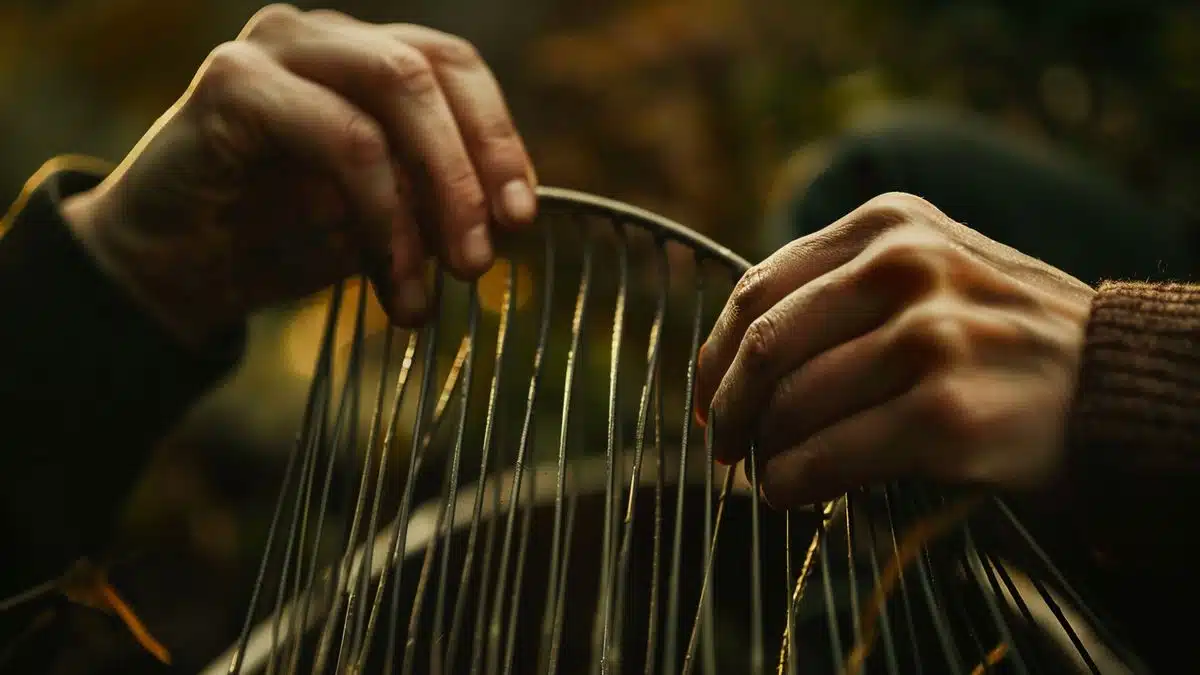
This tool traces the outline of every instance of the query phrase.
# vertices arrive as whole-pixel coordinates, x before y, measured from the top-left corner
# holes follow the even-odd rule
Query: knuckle
[[[969,355],[971,338],[969,328],[958,318],[943,311],[923,310],[912,314],[906,323],[900,335],[898,347],[901,357],[912,362],[919,362],[924,368],[935,369],[963,361]]]
[[[387,52],[378,53],[368,67],[370,78],[388,88],[395,88],[412,95],[419,95],[429,93],[437,88],[437,79],[429,61],[419,50],[401,47]]]
[[[256,12],[247,23],[243,32],[243,37],[254,39],[274,35],[292,27],[301,20],[302,12],[295,6],[285,3],[274,3],[266,6]]]
[[[351,114],[345,122],[343,134],[343,146],[345,155],[348,161],[355,165],[370,165],[389,160],[389,149],[384,134],[378,124],[363,114]]]
[[[917,292],[941,285],[948,279],[954,266],[958,264],[961,254],[955,247],[943,238],[912,229],[898,232],[880,239],[868,255],[864,272],[867,277],[888,287],[900,287],[912,289]]]
[[[211,51],[193,87],[206,94],[227,88],[231,82],[241,79],[251,72],[261,56],[254,47],[240,42],[226,42],[218,46]]]
[[[758,371],[765,370],[775,356],[777,341],[777,332],[772,319],[767,315],[763,315],[749,324],[743,339],[742,348],[745,365],[752,371]]]
[[[470,41],[457,35],[437,31],[435,35],[424,50],[428,59],[435,63],[453,66],[471,66],[482,62],[482,58],[474,44]]]
[[[766,292],[768,276],[766,269],[761,265],[755,265],[745,272],[735,285],[730,297],[730,308],[735,319],[751,313],[757,308]]]

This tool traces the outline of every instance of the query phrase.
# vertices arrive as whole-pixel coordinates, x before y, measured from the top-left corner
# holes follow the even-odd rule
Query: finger
[[[405,210],[399,225],[392,230],[390,273],[383,278],[394,284],[388,305],[392,321],[401,325],[414,325],[422,319],[428,310],[428,291],[425,281],[425,262],[427,258],[427,248],[412,210]],[[400,190],[402,194],[409,189],[408,184],[402,181]]]
[[[496,221],[513,228],[527,224],[536,216],[537,202],[533,189],[537,182],[531,160],[517,131],[499,84],[494,75],[472,45],[464,39],[425,27],[408,24],[386,26],[386,31],[395,38],[420,50],[432,63],[486,192]]]
[[[454,274],[471,279],[486,270],[493,260],[485,195],[453,113],[429,61],[418,49],[388,38],[368,25],[283,17],[275,20],[281,24],[250,33],[248,39],[261,40],[284,66],[296,74],[330,88],[372,113],[387,133],[394,152],[401,156],[415,173],[424,174],[432,194],[443,258]]]
[[[704,368],[697,371],[696,411],[702,420],[716,392],[722,378],[737,354],[748,327],[765,312],[798,288],[842,266],[857,256],[877,228],[857,225],[863,222],[874,222],[873,216],[863,207],[824,229],[791,242],[748,271],[739,281],[706,340]]]
[[[764,500],[774,508],[783,509],[832,500],[854,488],[903,478],[912,475],[923,460],[915,454],[921,451],[912,426],[910,410],[917,399],[910,393],[859,413],[826,428],[803,442],[765,460],[759,477],[760,491]]]
[[[764,410],[779,380],[821,353],[860,336],[882,325],[896,308],[897,302],[891,293],[865,282],[865,278],[845,266],[793,292],[753,321],[746,330],[735,355],[721,380],[712,401],[712,408],[720,423],[714,450],[720,460],[727,463],[741,459]]]
[[[333,176],[344,191],[356,217],[351,219],[367,224],[362,233],[369,247],[384,246],[376,233],[386,233],[395,225],[401,213],[386,135],[370,115],[328,89],[290,73],[255,46],[242,42],[226,43],[214,51],[199,74],[189,96],[189,108],[206,117],[203,126],[218,152],[242,159],[261,157],[267,148],[300,160],[313,170]]]
[[[880,328],[820,354],[777,382],[757,426],[757,449],[760,460],[768,459],[823,429],[902,394],[914,386],[928,363],[935,359],[911,348],[885,328]]]

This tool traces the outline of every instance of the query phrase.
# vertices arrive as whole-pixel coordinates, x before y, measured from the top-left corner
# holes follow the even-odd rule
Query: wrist
[[[239,326],[244,317],[228,304],[214,302],[218,294],[206,291],[199,282],[204,276],[169,251],[181,249],[158,240],[171,237],[169,231],[163,227],[153,236],[133,224],[135,220],[113,204],[119,202],[107,181],[92,189],[65,197],[60,204],[60,211],[69,229],[103,272],[119,286],[169,333],[187,347],[199,349]]]

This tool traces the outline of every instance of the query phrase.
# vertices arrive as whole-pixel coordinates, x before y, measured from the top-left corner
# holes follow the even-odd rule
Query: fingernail
[[[461,252],[463,261],[467,267],[478,270],[488,267],[492,261],[492,250],[488,234],[487,224],[480,224],[467,231],[461,242]]]
[[[426,289],[422,279],[407,279],[400,284],[396,300],[398,304],[398,311],[409,316],[419,314],[426,308]]]
[[[694,393],[694,417],[696,424],[703,428],[707,427],[707,412],[706,407],[700,399]],[[702,344],[698,351],[696,367],[697,371],[701,370],[706,344]],[[696,389],[699,390],[699,382],[697,378]]]
[[[504,211],[511,224],[525,223],[533,219],[536,212],[536,197],[526,181],[518,179],[509,182],[502,188],[501,197]]]

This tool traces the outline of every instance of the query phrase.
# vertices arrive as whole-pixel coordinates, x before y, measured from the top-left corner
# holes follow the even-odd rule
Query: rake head
[[[436,276],[437,318],[413,333],[390,328],[368,336],[364,320],[369,284],[333,294],[301,429],[284,478],[242,636],[205,674],[268,673],[706,673],[930,673],[1141,672],[1144,668],[1093,612],[1003,501],[987,495],[953,494],[925,485],[886,485],[856,492],[819,508],[780,513],[759,506],[756,474],[713,464],[710,435],[692,424],[692,384],[699,344],[747,261],[676,223],[630,206],[575,192],[543,187],[541,227],[503,244],[503,259],[489,275],[469,286]],[[338,321],[352,326],[344,353],[335,349]]]

